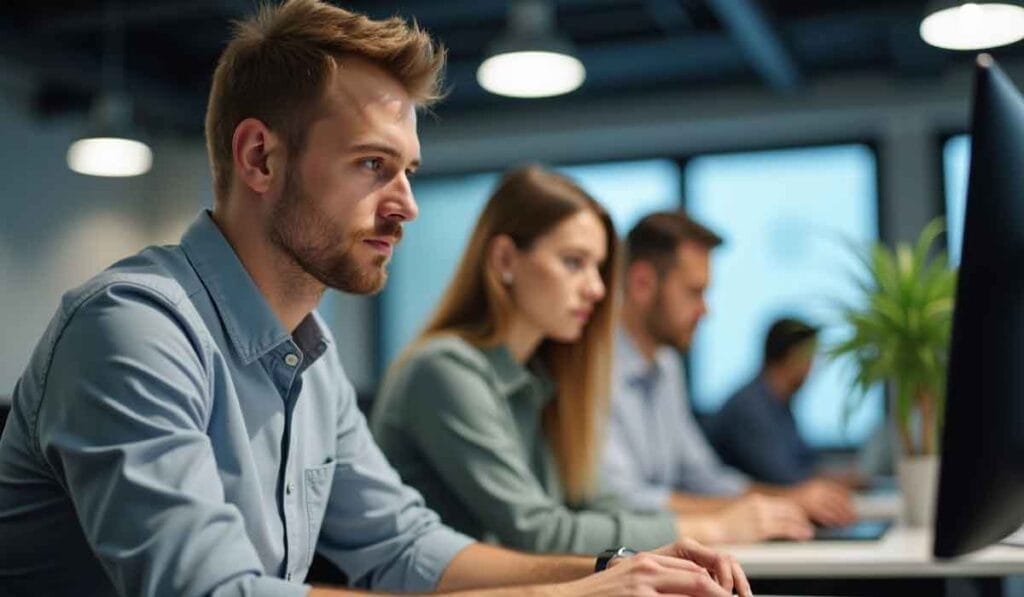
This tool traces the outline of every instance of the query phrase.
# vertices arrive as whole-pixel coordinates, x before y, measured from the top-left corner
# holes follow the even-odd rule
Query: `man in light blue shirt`
[[[302,595],[306,589],[287,580],[304,578],[316,547],[341,566],[355,586],[421,591],[433,588],[449,560],[471,540],[443,527],[415,493],[401,484],[369,438],[328,332],[314,312],[288,334],[208,213],[202,213],[176,247],[151,248],[108,269],[82,287],[68,293],[14,392],[14,409],[0,448],[0,532],[4,545],[0,575],[23,569],[26,594],[95,594],[114,588],[121,594],[208,594],[213,592]]]
[[[791,488],[756,484],[740,472],[723,464],[701,431],[688,404],[684,373],[678,351],[688,349],[698,323],[706,312],[704,293],[710,281],[710,251],[722,242],[717,235],[680,212],[663,212],[646,216],[629,232],[626,242],[627,262],[621,321],[616,343],[610,424],[602,467],[602,478],[623,499],[639,509],[669,509],[691,516],[700,540],[757,541],[773,538],[809,539],[812,531],[807,517],[826,524],[844,524],[852,521],[853,512],[845,492],[824,482]]]
[[[359,294],[375,292],[385,283],[388,258],[417,209],[408,179],[420,162],[415,109],[435,98],[444,54],[425,33],[396,18],[379,23],[314,0],[293,0],[241,25],[215,71],[207,120],[207,137],[216,188],[214,211],[201,213],[176,246],[150,248],[111,267],[65,296],[15,389],[12,410],[0,444],[0,594],[61,596],[350,595],[348,591],[312,588],[302,584],[315,550],[343,570],[351,587],[395,591],[443,591],[543,583],[536,591],[572,595],[650,591],[725,597],[732,587],[747,595],[750,588],[734,560],[687,540],[628,560],[618,551],[603,558],[610,570],[595,575],[593,558],[531,556],[476,543],[443,525],[415,491],[403,485],[371,438],[325,327],[313,310],[327,286]],[[480,592],[494,596],[523,594],[521,588]]]
[[[616,332],[613,372],[613,396],[612,421],[605,467],[611,483],[623,486],[630,482],[629,498],[631,505],[647,510],[665,509],[674,488],[700,494],[720,496],[738,496],[744,494],[750,484],[750,479],[740,472],[724,465],[708,443],[690,410],[687,397],[683,367],[677,351],[668,346],[660,346],[650,360],[640,353],[628,332],[620,327]],[[622,444],[636,447],[644,458],[634,458]]]

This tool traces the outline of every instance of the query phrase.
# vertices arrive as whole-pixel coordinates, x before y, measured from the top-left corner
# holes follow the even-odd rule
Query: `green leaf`
[[[845,425],[862,404],[866,394],[879,383],[890,382],[895,390],[893,412],[906,449],[919,450],[913,440],[938,430],[913,430],[917,406],[916,397],[923,392],[934,396],[936,412],[940,412],[944,400],[945,380],[957,275],[949,266],[946,253],[933,247],[944,229],[943,220],[936,219],[926,225],[913,245],[900,243],[893,250],[879,242],[866,248],[847,241],[847,246],[858,267],[847,275],[863,299],[854,303],[833,301],[839,324],[848,330],[843,339],[824,349],[827,358],[844,360],[853,370],[848,395],[841,412]]]

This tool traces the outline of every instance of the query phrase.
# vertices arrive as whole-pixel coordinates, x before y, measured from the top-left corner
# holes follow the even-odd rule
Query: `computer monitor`
[[[962,251],[953,322],[935,528],[934,556],[942,558],[960,556],[1003,539],[1024,524],[1024,98],[990,56],[982,54],[977,60],[972,119],[972,145]]]

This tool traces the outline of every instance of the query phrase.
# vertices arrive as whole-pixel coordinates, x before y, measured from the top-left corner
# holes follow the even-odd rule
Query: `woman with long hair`
[[[569,179],[534,165],[506,173],[478,219],[458,268],[431,320],[390,369],[374,406],[371,424],[377,441],[405,482],[417,488],[447,524],[472,536],[535,552],[592,553],[617,545],[650,548],[674,541],[683,534],[702,540],[702,521],[682,521],[670,512],[629,512],[595,489],[609,382],[618,245],[611,218],[602,206]]]

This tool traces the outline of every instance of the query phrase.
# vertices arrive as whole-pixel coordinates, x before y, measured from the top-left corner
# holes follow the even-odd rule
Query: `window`
[[[419,217],[404,227],[404,235],[389,266],[389,279],[381,298],[380,343],[384,366],[378,369],[383,372],[394,358],[416,334],[436,307],[462,253],[472,228],[497,180],[496,174],[475,174],[471,175],[415,179],[414,190],[420,208]]]
[[[959,262],[965,215],[970,149],[970,136],[964,134],[949,138],[943,146],[943,161],[948,249],[951,265],[956,266]]]
[[[416,179],[414,189],[420,208],[419,218],[405,227],[405,235],[389,268],[390,277],[381,301],[381,347],[385,368],[422,327],[435,308],[452,275],[479,214],[498,180],[498,175],[489,173],[460,176],[444,176]],[[569,166],[558,170],[570,176],[604,205],[612,217],[618,233],[622,235],[643,215],[651,211],[678,208],[681,183],[679,170],[675,162],[667,160],[646,160]]]
[[[573,178],[608,210],[620,238],[625,236],[641,217],[655,211],[676,209],[680,207],[681,180],[678,166],[675,162],[667,160],[606,163],[565,167],[558,170]]]
[[[855,301],[857,290],[845,274],[854,265],[845,242],[868,243],[877,239],[877,200],[875,155],[864,145],[834,146],[702,156],[689,161],[685,172],[687,207],[692,216],[725,237],[725,244],[713,253],[712,280],[708,295],[709,313],[700,328],[691,351],[693,402],[699,412],[714,412],[735,391],[754,377],[761,366],[764,338],[770,323],[779,316],[796,315],[824,328],[819,336],[821,345],[832,344],[844,331],[828,324],[836,322],[835,300]],[[880,390],[872,395],[844,428],[841,405],[849,387],[850,366],[820,358],[795,403],[795,417],[803,435],[816,447],[841,447],[861,443],[872,431],[884,413]]]

